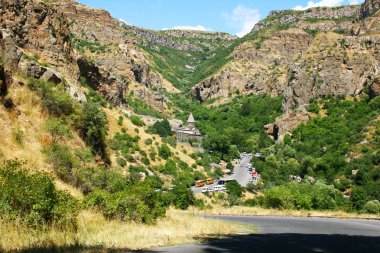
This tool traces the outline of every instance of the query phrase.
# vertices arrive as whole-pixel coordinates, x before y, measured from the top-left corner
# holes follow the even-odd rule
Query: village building
[[[201,142],[205,136],[201,134],[199,130],[196,127],[196,123],[192,113],[191,113],[187,121],[187,125],[185,127],[181,124],[176,125],[172,125],[172,130],[173,134],[178,142],[187,142],[191,139],[196,140],[199,142]]]

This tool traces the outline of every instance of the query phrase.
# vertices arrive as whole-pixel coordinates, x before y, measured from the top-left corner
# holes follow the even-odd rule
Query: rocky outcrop
[[[370,99],[371,99],[377,96],[380,96],[380,76],[376,76],[373,80],[369,86],[369,95]]]
[[[215,49],[215,42],[218,42],[218,46],[223,41],[222,45],[227,46],[234,40],[238,37],[224,33],[216,32],[188,31],[182,30],[170,30],[156,31],[137,27],[128,25],[120,21],[119,25],[125,29],[127,33],[131,34],[132,36],[136,38],[136,43],[144,47],[148,47],[162,46],[178,50],[185,51],[195,51],[199,52],[203,51],[205,47],[211,50]],[[199,39],[203,41],[198,43],[191,39]]]
[[[299,108],[295,111],[290,111],[277,118],[274,123],[263,126],[267,134],[275,140],[278,141],[282,141],[283,139],[286,134],[291,134],[300,124],[304,124],[308,122],[309,121],[309,117],[307,112],[305,108],[301,107],[302,108]]]
[[[233,60],[211,77],[204,80],[193,88],[193,96],[202,101],[231,95],[236,93],[245,94],[259,94],[264,92],[285,97],[283,103],[284,115],[276,120],[274,124],[266,126],[266,131],[276,139],[281,139],[285,133],[290,132],[299,124],[308,120],[307,114],[299,112],[293,113],[295,108],[304,108],[311,99],[332,95],[344,96],[361,94],[368,87],[371,98],[379,94],[379,87],[378,76],[380,69],[380,12],[373,13],[379,1],[373,1],[367,0],[363,6],[348,6],[336,8],[320,8],[303,11],[286,11],[274,12],[266,19],[257,25],[248,39],[232,52]],[[364,19],[360,20],[362,9],[372,14]]]
[[[292,62],[293,58],[307,50],[313,39],[310,35],[300,29],[291,29],[287,30],[274,32],[270,39],[263,41],[258,49],[256,41],[249,41],[239,46],[233,53],[234,60],[219,73],[211,77],[206,79],[193,88],[193,94],[200,100],[204,100],[216,98],[222,96],[226,97],[230,94],[238,92],[242,94],[249,94],[270,93],[273,95],[278,95],[283,93],[286,82],[286,66]]]
[[[258,31],[266,27],[277,25],[281,26],[295,24],[295,27],[303,28],[294,23],[298,23],[303,24],[299,21],[304,21],[315,22],[319,20],[338,20],[339,22],[349,18],[353,20],[360,18],[362,11],[360,6],[356,5],[349,5],[351,6],[346,6],[331,8],[324,8],[322,7],[312,8],[305,11],[287,10],[273,11],[269,14],[267,18],[260,22],[256,24],[252,30],[252,32]]]
[[[380,0],[366,0],[364,4],[362,6],[361,17],[364,18],[365,18],[371,15],[376,12],[376,11],[380,9]]]
[[[131,37],[127,35],[117,20],[112,18],[108,12],[87,7],[72,0],[64,1],[42,1],[34,0],[30,1],[24,0],[17,1],[1,0],[0,11],[0,22],[2,29],[0,40],[2,58],[4,59],[4,67],[7,85],[11,82],[12,70],[20,71],[28,76],[58,83],[64,79],[68,86],[68,90],[78,98],[84,98],[78,83],[80,76],[85,77],[92,86],[107,99],[117,105],[127,104],[126,97],[129,84],[133,82],[152,90],[152,95],[162,89],[162,77],[151,70],[145,54]]]

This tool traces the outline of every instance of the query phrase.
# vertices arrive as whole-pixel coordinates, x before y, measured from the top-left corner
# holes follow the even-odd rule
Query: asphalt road
[[[301,218],[279,217],[237,217],[219,216],[214,218],[253,225],[261,229],[257,234],[245,235],[234,235],[218,240],[206,240],[200,244],[178,246],[155,249],[141,252],[158,252],[210,253],[222,252],[226,253],[233,252],[243,253],[247,252],[272,253],[276,252],[285,253],[293,253],[318,252],[333,253],[337,252],[348,253],[354,252],[367,253],[375,253],[380,252],[380,221],[354,220],[348,220],[324,218]]]
[[[247,156],[242,156],[240,163],[236,165],[232,174],[224,179],[232,179],[237,181],[240,185],[245,186],[249,183],[249,180],[251,176],[246,166],[248,164],[251,162],[252,156],[246,155]],[[195,186],[190,189],[192,190],[194,194],[197,194],[202,193],[202,188],[204,187],[195,187]],[[214,186],[218,184],[217,183],[210,185],[205,185],[210,188],[210,189],[214,187]]]
[[[251,177],[251,175],[250,175],[247,167],[245,166],[251,162],[252,156],[248,155],[242,157],[240,162],[234,169],[234,173],[229,177],[226,178],[229,179],[233,179],[237,181],[240,185],[245,187],[249,182],[249,180]]]

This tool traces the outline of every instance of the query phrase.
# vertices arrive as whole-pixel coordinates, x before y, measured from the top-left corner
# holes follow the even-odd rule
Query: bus
[[[206,183],[208,185],[214,184],[215,182],[216,181],[212,178],[207,178]]]
[[[205,180],[199,180],[197,181],[196,182],[196,187],[201,187],[205,186],[206,182]]]

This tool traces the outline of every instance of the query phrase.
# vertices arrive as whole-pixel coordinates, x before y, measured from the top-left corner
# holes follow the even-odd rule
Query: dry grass
[[[242,215],[271,216],[283,216],[306,217],[326,217],[349,218],[379,218],[379,216],[374,215],[353,213],[349,213],[342,211],[322,211],[300,210],[285,210],[271,209],[267,209],[256,207],[247,207],[241,206],[227,207],[215,205],[210,209],[200,210],[196,208],[189,209],[189,213],[193,214],[212,215]]]
[[[157,143],[160,145],[163,143],[162,138],[158,135],[153,135],[146,133],[144,127],[138,127],[133,124],[129,118],[125,117],[124,118],[122,126],[118,126],[118,119],[121,114],[117,109],[109,109],[105,108],[104,110],[107,116],[109,127],[108,138],[112,138],[116,132],[120,132],[122,127],[126,128],[126,133],[131,136],[136,136],[137,134],[140,138],[139,143],[139,147],[147,153],[149,153],[150,146],[145,144],[146,139],[152,139],[153,143]],[[169,146],[173,154],[183,161],[187,163],[188,165],[192,165],[196,161],[191,158],[188,154],[194,153],[196,151],[192,147],[180,144],[178,144],[176,148]],[[164,163],[159,159],[154,160],[156,161],[150,160],[152,165],[154,166]],[[136,127],[138,129],[138,133],[135,132]],[[113,157],[113,162],[117,157]],[[156,149],[156,145],[152,145],[155,147]]]
[[[79,228],[77,233],[64,233],[54,229],[50,231],[43,232],[33,231],[5,223],[0,223],[0,249],[9,250],[15,250],[29,248],[72,247],[71,246],[89,247],[99,247],[109,249],[138,249],[198,242],[204,239],[212,237],[220,237],[224,235],[238,233],[251,233],[256,230],[252,227],[217,220],[201,218],[185,212],[172,209],[168,209],[167,217],[159,220],[156,225],[147,225],[131,223],[125,223],[117,221],[107,221],[99,214],[88,211],[84,211],[78,216]]]

